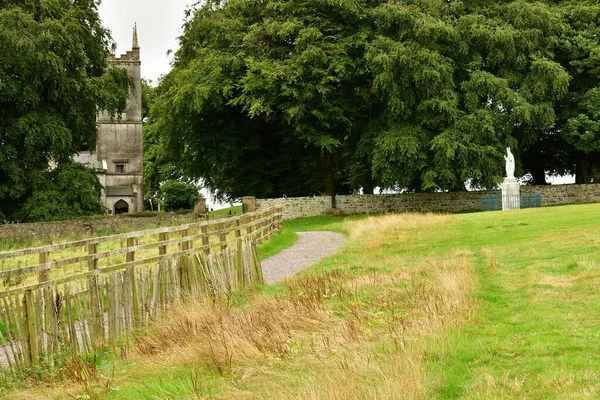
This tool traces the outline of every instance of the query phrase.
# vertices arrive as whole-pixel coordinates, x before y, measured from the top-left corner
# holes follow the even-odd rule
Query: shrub
[[[171,180],[163,183],[160,187],[158,195],[162,199],[163,211],[170,211],[182,209],[193,209],[195,205],[201,197],[199,193],[199,188],[195,185],[173,180]]]

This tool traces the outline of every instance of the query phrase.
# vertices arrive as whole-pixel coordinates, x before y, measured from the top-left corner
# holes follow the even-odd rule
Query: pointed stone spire
[[[137,23],[135,23],[133,33],[133,38],[132,49],[139,49],[138,39],[137,28]]]

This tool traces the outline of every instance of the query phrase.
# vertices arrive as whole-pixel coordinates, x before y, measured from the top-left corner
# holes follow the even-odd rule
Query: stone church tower
[[[130,92],[125,112],[121,114],[120,119],[112,119],[105,113],[97,115],[98,136],[96,152],[82,152],[74,160],[97,169],[100,182],[105,188],[102,199],[110,215],[143,211],[143,152],[141,88],[140,55],[137,33],[137,27],[134,27],[132,49],[119,57],[109,56],[109,65],[126,69],[134,84],[134,89]]]

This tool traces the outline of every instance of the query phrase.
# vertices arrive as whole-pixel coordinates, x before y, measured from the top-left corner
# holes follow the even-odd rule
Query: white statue
[[[507,155],[505,156],[504,157],[506,161],[506,166],[505,166],[507,177],[508,178],[512,178],[514,179],[515,164],[515,160],[513,155],[509,147],[507,147]]]

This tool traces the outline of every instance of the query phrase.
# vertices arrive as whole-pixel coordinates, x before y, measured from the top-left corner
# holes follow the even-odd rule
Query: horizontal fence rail
[[[66,351],[88,352],[115,341],[119,337],[161,315],[169,304],[185,297],[235,290],[262,281],[262,272],[255,245],[267,239],[275,232],[281,229],[282,208],[272,208],[267,210],[222,220],[204,222],[95,238],[66,243],[0,253],[0,278],[2,282],[0,293],[0,362],[15,372],[37,365],[41,357]]]
[[[232,245],[240,238],[250,238],[259,244],[270,236],[273,231],[281,228],[281,208],[274,207],[267,210],[243,215],[223,220],[209,221],[106,236],[65,243],[5,252],[0,252],[0,297],[3,290],[19,288],[33,288],[51,280],[52,274],[56,271],[55,279],[63,279],[64,275],[73,275],[105,266],[124,268],[131,264],[137,264],[145,262],[154,262],[168,254],[175,256],[198,251],[208,253],[221,251]],[[30,275],[37,272],[36,278]]]

